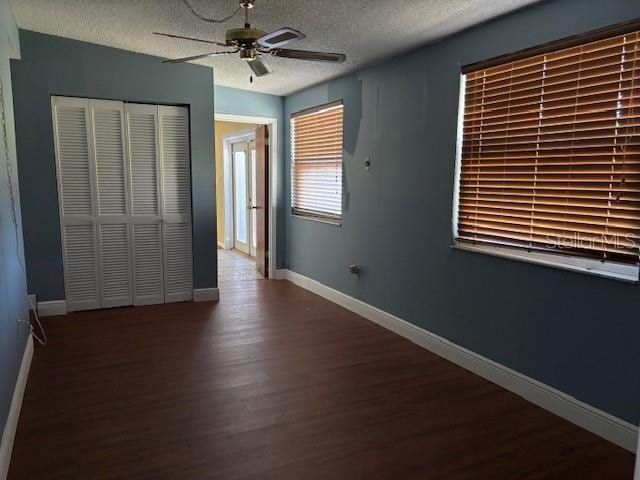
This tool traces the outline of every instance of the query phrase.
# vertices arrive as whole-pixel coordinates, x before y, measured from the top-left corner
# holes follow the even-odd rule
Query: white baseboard
[[[572,397],[567,394],[460,346],[446,339],[412,324],[400,318],[295,272],[288,270],[283,273],[286,279],[299,286],[313,292],[398,334],[434,353],[488,380],[565,419],[630,451],[635,453],[638,439],[638,427],[626,421],[609,414]]]
[[[206,288],[204,289],[194,289],[193,294],[193,302],[215,301],[219,300],[219,288]]]
[[[224,242],[222,241],[217,241],[217,246],[220,248],[224,249]]]
[[[38,302],[37,307],[39,316],[42,317],[64,315],[67,313],[66,300],[56,300],[54,301],[50,301]]]
[[[289,271],[285,269],[277,269],[275,272],[275,277],[273,277],[277,280],[284,280],[288,279],[287,275]]]
[[[4,429],[0,443],[0,480],[5,480],[7,477],[16,433],[24,394],[30,367],[34,351],[34,347],[33,338],[29,335],[24,351],[21,365],[14,390],[8,417]]]
[[[640,480],[640,440],[639,438],[638,443],[636,455],[636,462],[634,480]]]

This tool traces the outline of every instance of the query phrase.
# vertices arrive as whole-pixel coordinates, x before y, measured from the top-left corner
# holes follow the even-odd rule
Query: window
[[[325,105],[293,114],[291,120],[292,156],[292,176],[291,194],[292,214],[335,222],[340,222],[342,214],[342,159],[343,137],[343,106],[341,102]]]
[[[640,37],[639,31],[623,32],[613,35],[611,30],[553,47],[514,55],[511,59],[463,68],[463,96],[461,100],[461,122],[458,158],[458,182],[454,228],[457,245],[520,258],[528,257],[533,261],[637,281],[640,232]]]

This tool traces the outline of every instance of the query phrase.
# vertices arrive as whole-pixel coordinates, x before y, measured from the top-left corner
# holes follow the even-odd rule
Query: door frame
[[[268,129],[269,141],[269,168],[268,189],[269,201],[268,224],[269,253],[268,258],[268,278],[276,279],[277,212],[279,157],[278,132],[278,121],[276,117],[265,117],[220,113],[215,113],[214,117],[215,121],[220,121],[260,125],[266,125]],[[223,139],[223,172],[225,195],[225,238],[223,244],[224,248],[231,248],[233,238],[229,236],[228,231],[234,231],[227,228],[230,217],[233,222],[232,211],[226,198],[232,184],[230,172],[231,158],[231,143],[226,140],[244,134],[240,132]],[[250,131],[255,137],[255,130]],[[245,130],[244,136],[250,133]]]

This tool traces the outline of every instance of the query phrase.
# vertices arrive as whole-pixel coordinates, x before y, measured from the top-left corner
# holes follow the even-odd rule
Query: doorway
[[[276,128],[274,119],[272,124],[248,123],[248,117],[243,117],[241,121],[219,120],[216,114],[215,133],[216,161],[216,184],[219,274],[221,282],[231,277],[237,279],[257,278],[247,270],[250,261],[252,270],[258,273],[260,278],[275,278],[275,262],[270,256],[271,239],[275,239],[274,219],[271,214],[274,207],[271,194],[273,187],[271,174],[273,145],[271,141],[271,131]]]

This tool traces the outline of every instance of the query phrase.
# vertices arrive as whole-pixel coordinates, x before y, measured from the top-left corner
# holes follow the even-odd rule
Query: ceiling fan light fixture
[[[249,48],[245,49],[241,49],[240,52],[240,58],[241,60],[249,62],[253,60],[257,57],[257,53],[255,48]]]

